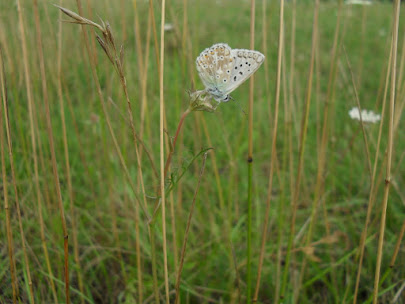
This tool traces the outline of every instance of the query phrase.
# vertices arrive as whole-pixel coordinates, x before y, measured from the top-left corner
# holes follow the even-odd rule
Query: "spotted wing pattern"
[[[235,62],[232,71],[231,76],[231,80],[225,91],[222,93],[229,94],[242,84],[245,81],[260,67],[266,57],[261,53],[257,51],[251,50],[239,49],[235,49],[231,51],[231,55]]]
[[[265,59],[264,55],[257,51],[241,49],[236,49],[232,50],[226,43],[220,43],[214,45],[211,47],[204,50],[199,56],[196,61],[197,70],[207,92],[211,94],[217,101],[229,101],[229,94],[246,80],[258,69]]]
[[[234,66],[235,60],[231,55],[232,49],[226,44],[221,43],[213,45],[212,47],[206,49],[197,57],[196,64],[199,75],[206,89],[215,99],[220,100],[225,99],[226,95],[222,93],[226,90],[230,83],[232,71]]]

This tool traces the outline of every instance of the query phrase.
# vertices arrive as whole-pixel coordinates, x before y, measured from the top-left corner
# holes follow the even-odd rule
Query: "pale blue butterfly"
[[[230,100],[229,94],[233,91],[252,75],[260,66],[266,57],[261,53],[253,50],[239,49],[231,49],[226,43],[218,43],[209,48],[205,49],[196,60],[197,71],[205,87],[205,91],[211,95],[217,102],[226,102]]]

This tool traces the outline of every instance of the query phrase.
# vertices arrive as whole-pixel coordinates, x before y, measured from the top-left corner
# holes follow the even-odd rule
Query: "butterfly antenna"
[[[245,118],[247,118],[247,114],[238,102],[238,101],[233,98],[233,97],[229,95],[229,98],[234,101],[235,101],[235,105],[236,103],[242,113],[244,114]]]

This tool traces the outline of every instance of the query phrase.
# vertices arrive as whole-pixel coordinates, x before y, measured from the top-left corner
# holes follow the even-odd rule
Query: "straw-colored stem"
[[[42,202],[39,182],[38,165],[37,151],[35,133],[35,127],[33,127],[31,131],[32,153],[34,161],[35,184],[37,200],[39,220],[40,226],[41,240],[47,267],[50,277],[49,281],[54,301],[57,302],[57,297],[55,285],[53,279],[53,273],[50,262],[45,234],[45,229],[43,220],[42,207]],[[38,38],[38,52],[40,56],[41,68],[41,78],[43,82],[46,81],[43,68],[44,66],[44,60],[42,46],[42,40],[39,19],[37,0],[34,0],[34,10],[36,30]],[[43,95],[48,94],[45,92],[46,84],[43,84]]]
[[[180,132],[181,129],[185,119],[187,116],[191,111],[188,108],[182,115],[179,122],[175,135],[173,139],[172,148],[170,151],[165,164],[164,169],[164,175],[166,179],[167,175],[171,162],[172,157],[174,152],[174,149],[176,145]]]
[[[68,239],[68,235],[64,209],[59,179],[55,149],[54,144],[54,138],[52,126],[49,102],[47,91],[48,93],[46,78],[45,67],[42,48],[42,40],[41,33],[39,27],[39,18],[37,24],[37,33],[38,49],[40,56],[40,62],[41,78],[46,118],[47,133],[49,142],[49,148],[51,155],[51,159],[53,178],[58,204],[61,220],[64,243],[64,247],[65,287],[65,299],[67,304],[71,303],[70,302],[69,285],[69,260]],[[32,119],[30,113],[30,120]]]
[[[329,114],[329,107],[332,101],[332,92],[335,86],[337,59],[337,48],[340,31],[340,24],[342,1],[339,1],[338,8],[337,18],[332,49],[331,50],[331,55],[326,99],[323,111],[323,121],[318,160],[318,164],[316,182],[314,194],[314,198],[312,204],[310,222],[307,235],[306,243],[307,247],[312,241],[312,234],[318,205],[323,194],[325,168],[328,145],[329,123],[330,125]],[[330,229],[326,211],[325,200],[322,201],[326,233],[328,238],[330,235]],[[301,286],[305,270],[306,261],[307,256],[304,256],[304,261],[302,265],[299,284]],[[334,268],[332,268],[332,278],[334,284],[337,277],[335,277]],[[330,255],[331,262],[333,263],[333,257]],[[321,94],[317,94],[318,97]]]
[[[20,1],[17,1],[17,6],[21,44],[23,56],[23,61],[25,81],[27,94],[28,107],[31,135],[31,139],[35,148],[35,140],[33,110],[34,104],[32,92],[30,72],[29,68],[28,53],[26,42],[25,31],[21,6]],[[6,122],[7,128],[7,133],[8,145],[10,156],[10,161],[14,187],[17,212],[19,222],[26,269],[27,273],[28,283],[30,290],[30,302],[34,304],[34,296],[29,265],[28,256],[26,251],[25,238],[22,225],[22,220],[20,210],[16,180],[14,169],[14,162],[12,156],[12,148],[10,130],[8,130],[8,122]],[[67,237],[67,233],[66,224],[64,218],[63,205],[61,204],[61,200],[59,184],[57,177],[54,176],[55,182],[55,187],[57,191],[60,204],[59,205],[62,219],[63,235],[66,247]],[[67,269],[68,263],[68,253],[66,248],[65,252],[65,281],[66,303],[69,303],[68,282],[68,273]],[[53,143],[51,136],[52,133],[48,133],[51,151],[52,154]],[[52,163],[56,168],[56,159],[54,158],[55,154],[53,152],[52,157]],[[46,90],[46,85],[42,80],[43,90]],[[47,103],[47,97],[44,93],[44,102]],[[44,69],[40,61],[41,69],[41,74]],[[48,123],[48,131],[52,131],[51,128]],[[41,41],[38,41],[38,45],[41,46]],[[48,114],[47,117],[51,117]]]
[[[156,24],[154,13],[153,5],[153,1],[151,0],[149,0],[149,4],[151,17],[153,33],[154,42],[155,50],[156,63],[158,68],[158,73],[160,73],[160,65],[159,60],[160,62],[159,55],[159,47],[157,35]]]
[[[83,27],[83,32],[85,44],[89,59],[90,62],[92,75],[95,82],[97,91],[102,108],[113,143],[128,182],[137,200],[137,203],[135,207],[136,211],[136,244],[137,260],[138,286],[142,287],[141,263],[140,259],[139,232],[138,219],[139,221],[138,206],[140,206],[144,212],[147,221],[149,221],[149,215],[146,208],[146,204],[142,204],[138,197],[136,189],[133,183],[120,148],[113,130],[111,124],[109,116],[101,90],[101,88],[96,71],[95,62],[90,49],[88,37],[86,30]],[[121,83],[123,87],[128,107],[130,122],[132,119],[132,113],[131,106],[127,91],[125,78],[123,74],[122,66],[117,70],[119,74]],[[143,186],[139,154],[136,141],[137,137],[134,129],[133,122],[131,122],[131,129],[134,140],[135,148],[137,157],[138,167],[142,188]],[[81,0],[76,0],[80,16],[82,15]],[[149,233],[153,251],[155,249],[154,242],[154,237],[153,233]],[[156,270],[156,264],[154,263],[155,259],[153,259],[154,255],[152,255],[152,262],[154,270]],[[142,291],[141,288],[138,294],[140,299],[142,299]],[[153,285],[157,287],[157,283]],[[142,193],[146,193],[143,190]]]
[[[61,79],[63,83],[63,88],[64,96],[66,97],[67,105],[69,110],[70,116],[71,121],[74,127],[74,131],[78,142],[79,152],[79,156],[82,164],[85,170],[86,178],[90,186],[89,189],[92,194],[94,194],[95,193],[94,188],[94,184],[89,168],[88,162],[84,153],[84,150],[77,121],[75,117],[75,113],[73,107],[72,101],[70,97],[69,91],[67,87],[66,82]]]
[[[0,79],[1,93],[3,104],[2,109],[0,106],[0,144],[2,175],[3,196],[5,213],[6,219],[6,227],[8,252],[10,265],[11,284],[12,288],[13,296],[13,304],[15,304],[17,300],[17,293],[18,285],[16,276],[16,272],[14,259],[14,255],[13,236],[11,224],[10,211],[8,201],[8,185],[6,171],[5,154],[4,149],[3,116],[7,122],[9,120],[5,117],[8,115],[8,106],[6,86],[2,48],[0,46]]]
[[[166,226],[166,209],[165,186],[165,175],[164,154],[164,76],[164,38],[165,30],[164,32],[165,18],[165,5],[166,1],[162,0],[161,19],[160,46],[160,63],[159,76],[160,98],[160,191],[161,195],[162,215],[163,258],[164,260],[164,273],[165,287],[166,303],[170,304],[169,289],[168,275],[167,254]]]
[[[357,304],[357,298],[360,281],[363,260],[365,248],[365,242],[366,240],[368,227],[370,220],[372,209],[373,204],[375,199],[374,191],[376,187],[375,176],[376,178],[377,166],[380,149],[380,144],[382,136],[382,129],[385,115],[386,101],[391,64],[392,50],[390,52],[388,63],[388,67],[386,76],[384,96],[383,97],[383,106],[381,114],[382,119],[380,123],[379,132],[377,143],[377,147],[373,170],[371,179],[371,183],[369,195],[368,205],[366,214],[366,218],[363,230],[360,239],[359,249],[360,251],[360,255],[358,263],[358,267],[355,285],[355,289],[353,299],[353,304]],[[392,43],[391,46],[392,49]]]
[[[126,83],[126,79],[122,73],[122,69],[119,70],[120,81],[123,88],[124,93],[127,103],[127,108],[130,125],[134,145],[135,149],[136,159],[138,167],[138,171],[139,183],[141,187],[143,196],[143,200],[145,201],[144,181],[143,178],[142,169],[141,154],[138,148],[139,138],[137,134],[136,134],[133,117],[133,113],[129,97]],[[139,293],[138,291],[139,302],[142,302],[143,295],[142,288],[143,283],[142,282],[141,263],[140,258],[141,260],[139,241],[140,243],[139,226],[139,212],[138,205],[137,203],[135,207],[136,211],[136,244],[135,244],[137,255],[137,270]],[[148,150],[144,149],[148,156],[154,172],[156,172],[156,169],[154,169],[154,164]],[[146,203],[142,207],[146,210]],[[140,200],[139,204],[141,204]]]
[[[171,149],[164,165],[164,168],[162,176],[164,180],[168,177],[167,176],[171,163],[173,152],[174,154],[176,144],[182,127],[185,119],[189,113],[191,113],[190,109],[187,109],[182,115],[179,121],[173,141],[171,147]],[[163,201],[159,198],[163,196],[162,188],[161,190],[160,188],[158,195],[158,197],[155,203],[153,215],[151,219],[150,223],[154,221],[161,205]]]
[[[169,196],[170,210],[171,225],[172,235],[172,247],[174,263],[174,269],[178,269],[178,249],[177,242],[176,223],[176,217],[175,206],[174,206],[177,201],[177,199],[175,203],[173,191],[171,191]]]
[[[134,26],[136,45],[136,49],[138,61],[138,67],[140,71],[144,71],[140,75],[141,99],[141,116],[140,133],[141,139],[143,136],[145,115],[147,106],[146,98],[147,99],[146,93],[147,83],[148,68],[149,48],[149,42],[151,27],[151,12],[149,13],[147,35],[147,42],[145,53],[145,57],[143,60],[143,55],[141,43],[141,38],[137,5],[137,1],[133,0],[133,4],[135,15],[134,22]],[[150,153],[145,149],[154,173],[157,179],[159,175],[154,162]],[[138,166],[142,166],[140,160],[142,157],[142,153],[137,153],[137,158]],[[128,107],[132,118],[132,112],[129,102]],[[133,128],[133,122],[131,122],[131,128]],[[124,89],[126,92],[126,84]],[[127,92],[125,96],[128,96]],[[148,10],[151,11],[151,8]],[[132,132],[135,134],[135,131]]]
[[[400,248],[401,242],[404,236],[405,230],[405,220],[404,220],[399,234],[398,239],[394,248],[395,248],[394,251],[392,258],[390,262],[390,268],[394,268],[395,262]]]
[[[381,218],[379,236],[377,254],[377,258],[375,275],[373,297],[373,304],[377,304],[380,273],[385,229],[386,217],[391,178],[391,168],[393,149],[393,138],[394,128],[393,130],[396,91],[396,79],[397,57],[398,33],[399,24],[400,2],[399,0],[395,0],[393,7],[393,24],[392,47],[391,78],[389,111],[388,132],[387,162],[386,165],[386,174]]]
[[[68,190],[72,230],[73,246],[73,253],[76,266],[76,270],[78,279],[79,289],[82,294],[84,294],[84,288],[83,279],[81,271],[81,263],[80,263],[77,233],[77,221],[75,212],[72,180],[70,171],[69,150],[68,146],[66,124],[65,120],[64,103],[62,89],[62,68],[61,70],[62,62],[62,23],[59,23],[58,30],[58,38],[57,77],[57,90],[59,102],[59,107],[61,116],[63,139],[64,155],[65,159],[66,177]],[[38,37],[42,36],[41,35],[39,24],[39,15],[37,9],[35,11]],[[41,44],[39,52],[40,54],[41,66],[44,66],[43,59],[42,45]],[[43,81],[45,81],[45,69],[42,71]],[[61,20],[62,12],[59,10],[59,17]],[[81,296],[81,303],[84,303],[84,298]],[[62,6],[62,0],[58,3]],[[47,94],[45,90],[43,94]],[[36,7],[36,0],[34,2]]]
[[[157,271],[157,264],[155,236],[155,226],[154,228],[155,223],[153,222],[148,225],[147,226],[150,239],[151,247],[152,270],[153,284],[153,295],[155,300],[155,304],[159,304],[160,302],[159,288],[158,284]]]
[[[142,303],[143,299],[143,285],[142,264],[142,260],[140,244],[140,227],[139,229],[140,215],[139,208],[138,204],[136,204],[135,209],[135,235],[136,243],[135,241],[136,257],[137,270],[138,292],[138,297],[139,303]],[[141,174],[140,167],[138,171],[140,175]],[[146,200],[145,195],[143,197],[145,203]],[[144,189],[143,189],[142,193],[145,193]]]
[[[248,195],[247,204],[247,249],[246,253],[247,263],[247,293],[246,291],[247,303],[250,304],[251,302],[251,292],[252,294],[251,285],[252,281],[251,264],[252,223],[252,209],[253,181],[252,182],[253,176],[253,110],[254,88],[254,76],[252,75],[250,79],[249,88],[249,102],[248,125],[248,156],[247,160],[248,170],[248,190],[247,197]],[[250,19],[250,49],[254,49],[255,16],[255,0],[251,0]]]
[[[271,202],[272,189],[273,185],[273,174],[275,165],[275,161],[278,125],[278,116],[280,96],[281,78],[281,73],[283,53],[284,33],[284,0],[280,0],[279,39],[278,51],[277,72],[276,80],[275,101],[274,122],[273,126],[272,143],[270,166],[269,180],[267,196],[265,216],[264,221],[262,233],[261,247],[260,251],[258,271],[256,282],[255,292],[253,302],[257,302],[260,286],[261,276],[264,257],[265,247],[267,236],[268,225]]]
[[[211,158],[211,163],[213,168],[218,195],[219,205],[220,211],[223,217],[223,235],[225,236],[226,244],[231,244],[231,221],[229,217],[226,212],[224,193],[223,187],[221,181],[220,174],[220,170],[218,164],[217,158],[216,157],[216,153],[212,153]],[[203,115],[199,116],[202,125],[204,134],[207,140],[209,148],[213,146],[211,138],[206,121]],[[227,251],[229,262],[229,267],[232,267],[233,263],[232,258],[232,251],[230,246]],[[241,128],[242,131],[245,128]]]
[[[206,160],[207,158],[207,154],[206,152],[203,156],[203,160],[199,175],[199,177],[196,188],[194,194],[192,203],[189,214],[186,228],[181,253],[179,268],[177,272],[177,275],[175,289],[176,296],[174,304],[178,304],[180,300],[179,288],[180,288],[181,275],[183,267],[185,257],[186,249],[188,238],[191,222],[198,192],[200,187],[201,180],[204,173]]]
[[[120,148],[111,124],[109,113],[108,113],[101,87],[96,70],[96,63],[92,55],[89,43],[89,39],[87,33],[85,29],[85,25],[81,25],[87,52],[89,58],[91,69],[92,75],[96,86],[96,90],[101,104],[103,113],[106,119],[107,126],[109,130],[116,152],[118,156],[128,182],[138,203],[141,207],[148,222],[150,219],[149,214],[145,206],[141,202],[139,198],[137,193],[136,188],[133,182],[124,159]],[[80,0],[76,0],[77,6],[78,6],[79,14],[82,15],[82,9]]]
[[[368,8],[367,5],[363,5],[362,8],[361,26],[360,41],[359,61],[357,69],[358,73],[357,78],[357,85],[359,86],[361,85],[364,67],[364,61],[365,47],[366,43],[365,42],[367,25],[366,27],[367,13]]]
[[[371,162],[370,154],[368,146],[368,143],[363,121],[361,107],[359,98],[356,85],[354,76],[348,57],[344,46],[343,48],[345,55],[346,60],[351,77],[356,103],[359,111],[360,121],[363,137],[367,159],[367,163],[369,174],[371,179],[372,175]]]
[[[312,40],[311,56],[308,76],[308,80],[305,101],[305,106],[302,119],[302,124],[300,136],[298,167],[293,196],[291,204],[292,210],[291,224],[286,257],[286,261],[284,269],[283,278],[280,296],[280,300],[284,299],[285,292],[287,285],[287,281],[291,257],[293,250],[293,242],[295,231],[295,224],[298,205],[298,201],[300,190],[300,185],[303,168],[305,144],[306,140],[309,111],[312,88],[313,72],[315,57],[315,52],[318,34],[317,35],[318,24],[319,0],[315,0],[314,15],[313,23]]]
[[[293,119],[292,115],[294,107],[294,92],[295,56],[295,45],[296,23],[296,0],[293,0],[291,6],[292,6],[291,21],[290,61],[289,80],[288,102],[285,106],[285,126],[286,138],[288,138],[288,144],[286,148],[288,155],[289,185],[289,192],[293,194],[294,184],[294,169],[293,136],[293,127],[292,123]],[[281,279],[282,281],[281,270],[283,244],[282,242],[284,234],[286,208],[285,203],[285,199],[280,199],[278,205],[278,215],[279,221],[278,230],[279,228],[277,243],[277,253],[276,284],[275,282],[276,287],[274,303],[278,303],[280,297]]]
[[[155,203],[154,212],[153,212],[151,220],[148,221],[148,226],[149,234],[151,238],[151,245],[152,265],[153,281],[155,300],[157,304],[159,301],[159,292],[157,280],[157,270],[156,253],[155,234],[155,220],[160,207],[163,206],[162,201],[164,197],[164,189],[162,190],[162,185],[159,190],[158,197]],[[185,118],[190,112],[188,108],[183,114],[179,122],[173,142],[171,150],[165,164],[164,168],[161,172],[163,180],[163,183],[166,178],[167,173],[170,166],[171,160],[171,155],[173,154],[178,137]],[[165,273],[165,289],[166,287],[166,277],[168,285],[168,273]],[[167,256],[165,253],[166,259],[165,257],[166,266],[167,268]],[[164,241],[166,235],[164,230]]]

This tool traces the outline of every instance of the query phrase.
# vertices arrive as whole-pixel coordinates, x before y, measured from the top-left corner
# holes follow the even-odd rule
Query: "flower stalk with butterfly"
[[[232,92],[244,82],[258,69],[265,59],[264,55],[257,51],[241,49],[231,49],[226,43],[218,43],[202,51],[196,60],[196,65],[200,78],[206,89],[190,93],[190,101],[188,109],[183,113],[178,124],[175,135],[172,140],[171,148],[165,163],[164,172],[164,177],[167,178],[168,173],[178,136],[180,132],[185,119],[191,111],[201,111],[214,112],[220,103],[227,102],[232,99],[230,93]],[[65,8],[55,5],[65,14],[74,20],[68,22],[84,25],[88,25],[96,28],[102,32],[102,36],[96,35],[97,40],[114,67],[120,79],[127,101],[131,128],[135,142],[139,142],[146,153],[150,161],[156,175],[157,173],[156,168],[150,155],[144,144],[136,133],[133,122],[131,104],[128,95],[124,73],[123,63],[124,59],[124,51],[122,46],[117,47],[110,25],[102,21],[101,25],[83,17]],[[160,199],[156,203],[151,218],[147,210],[142,208],[151,225],[160,206]],[[157,198],[161,195],[158,193]]]

